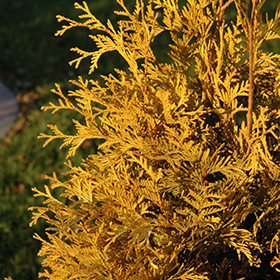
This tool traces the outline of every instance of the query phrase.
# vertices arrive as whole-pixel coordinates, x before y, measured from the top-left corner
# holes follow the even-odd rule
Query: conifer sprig
[[[33,207],[33,224],[43,217],[49,225],[47,230],[48,242],[36,235],[42,243],[41,255],[46,257],[42,264],[49,269],[39,275],[48,279],[169,279],[234,279],[240,272],[248,278],[272,276],[279,279],[279,264],[280,144],[280,77],[280,55],[266,52],[261,47],[266,40],[279,39],[280,7],[273,19],[262,19],[261,8],[265,1],[261,0],[190,0],[183,6],[176,0],[137,0],[133,12],[129,11],[122,0],[117,0],[122,9],[116,13],[122,17],[116,29],[109,20],[105,26],[90,12],[86,3],[74,5],[83,13],[80,17],[81,23],[58,15],[58,20],[67,22],[56,35],[61,35],[70,29],[81,26],[101,33],[90,36],[97,49],[89,52],[74,48],[79,57],[71,62],[77,67],[85,57],[91,57],[90,74],[97,69],[100,56],[107,52],[117,51],[128,64],[128,72],[116,68],[115,75],[101,76],[105,83],[103,87],[97,81],[80,79],[71,82],[78,88],[65,96],[59,87],[54,91],[59,97],[59,102],[42,108],[57,113],[62,109],[73,110],[84,116],[85,122],[72,121],[77,131],[76,135],[68,135],[54,125],[50,125],[54,135],[41,134],[40,138],[46,138],[46,144],[58,138],[65,139],[61,147],[70,145],[68,157],[72,156],[85,140],[104,139],[97,155],[89,155],[78,168],[68,162],[69,171],[64,182],[59,181],[55,174],[49,178],[53,184],[44,191],[34,187],[35,196],[45,196],[45,207]],[[156,57],[151,45],[162,32],[168,32],[172,41],[169,53],[172,63],[159,63],[164,59]],[[236,20],[228,24],[224,19],[229,7],[236,8]],[[53,188],[63,188],[62,197],[67,198],[67,204],[52,196]]]

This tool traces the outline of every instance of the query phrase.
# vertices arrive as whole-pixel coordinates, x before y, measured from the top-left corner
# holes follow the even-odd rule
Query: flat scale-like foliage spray
[[[280,8],[272,19],[260,13],[265,0],[186,0],[137,0],[134,11],[128,10],[122,0],[117,0],[121,10],[116,12],[120,17],[117,28],[109,21],[102,23],[90,12],[86,3],[74,5],[82,13],[77,21],[58,15],[58,21],[67,22],[56,35],[60,36],[73,27],[85,27],[99,32],[89,36],[97,48],[91,52],[73,48],[79,57],[69,63],[77,67],[84,58],[91,58],[90,75],[98,66],[99,58],[105,53],[115,51],[128,63],[127,71],[115,69],[115,73],[102,77],[104,82],[80,78],[72,83],[78,88],[65,96],[58,84],[54,91],[59,97],[59,102],[42,108],[56,113],[60,110],[73,110],[84,116],[84,122],[73,121],[77,131],[76,135],[66,135],[55,125],[50,125],[53,135],[40,134],[47,143],[60,137],[64,140],[62,147],[70,145],[68,158],[72,157],[85,140],[104,139],[97,154],[89,155],[78,168],[68,161],[69,171],[64,182],[60,181],[55,174],[51,178],[52,186],[45,186],[45,193],[34,187],[35,195],[46,197],[45,207],[32,207],[34,225],[40,217],[48,222],[47,240],[35,235],[43,243],[39,254],[45,257],[43,265],[47,269],[39,276],[48,279],[95,279],[99,280],[192,279],[280,279],[279,267],[280,217],[280,160],[279,133],[280,111],[280,55],[264,51],[262,47],[266,41],[280,38]],[[161,33],[169,33],[171,42],[168,55],[173,62],[163,63],[165,57],[156,57],[152,44]],[[62,196],[67,198],[67,204],[52,195],[54,188],[63,188]],[[230,23],[224,20],[228,8],[236,11],[236,16]]]

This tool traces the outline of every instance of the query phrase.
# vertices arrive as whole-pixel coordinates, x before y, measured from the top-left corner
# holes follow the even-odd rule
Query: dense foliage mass
[[[59,97],[59,103],[42,108],[55,113],[61,109],[73,110],[84,116],[84,122],[73,120],[77,132],[74,136],[65,134],[55,125],[50,125],[54,135],[41,134],[47,144],[58,137],[64,140],[62,147],[71,145],[67,158],[72,156],[85,140],[102,139],[98,154],[88,156],[80,167],[75,167],[68,161],[69,171],[64,182],[60,181],[55,174],[50,178],[53,183],[42,192],[35,187],[36,196],[46,197],[45,207],[33,207],[33,224],[42,217],[49,225],[47,232],[48,240],[34,236],[43,242],[39,255],[46,257],[42,263],[47,269],[39,275],[48,279],[233,279],[242,278],[247,279],[279,279],[280,189],[280,160],[279,131],[280,109],[280,55],[266,52],[262,49],[263,42],[280,38],[280,8],[273,19],[261,15],[262,0],[230,0],[226,2],[207,0],[188,0],[184,6],[176,0],[149,0],[147,4],[137,0],[132,14],[121,0],[117,0],[122,10],[116,13],[121,17],[116,30],[109,19],[105,26],[90,11],[86,3],[74,5],[84,13],[79,16],[82,22],[58,16],[58,20],[67,22],[57,36],[74,27],[83,26],[91,30],[98,30],[99,34],[90,36],[97,46],[97,51],[89,52],[73,48],[80,56],[70,63],[78,67],[83,58],[91,57],[90,74],[97,68],[99,59],[104,53],[117,51],[128,64],[128,72],[115,68],[116,74],[102,77],[105,83],[81,78],[71,82],[78,88],[65,96],[58,85],[54,91]],[[153,53],[152,44],[161,33],[169,33],[172,40],[169,53],[172,63],[164,63]],[[225,12],[230,5],[236,8],[236,19],[229,24],[224,21]],[[51,194],[56,188],[63,188],[62,196],[67,198],[66,204]]]

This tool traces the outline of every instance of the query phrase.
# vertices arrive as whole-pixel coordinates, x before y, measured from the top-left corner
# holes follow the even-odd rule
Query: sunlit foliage
[[[117,51],[128,64],[127,72],[115,68],[115,74],[102,76],[103,82],[80,78],[72,82],[78,89],[64,96],[58,84],[54,91],[59,97],[59,102],[42,108],[56,113],[62,109],[73,110],[84,116],[85,122],[73,121],[77,131],[76,135],[68,135],[55,125],[50,125],[53,135],[40,134],[47,144],[58,138],[65,139],[62,147],[69,146],[68,158],[72,157],[85,140],[104,139],[97,154],[88,156],[79,167],[74,167],[68,160],[69,171],[64,182],[59,181],[55,173],[52,178],[52,186],[45,186],[45,193],[34,187],[37,196],[46,196],[45,207],[33,207],[33,224],[42,217],[50,225],[47,230],[48,241],[36,236],[43,243],[39,254],[46,257],[43,263],[47,270],[39,276],[51,279],[235,279],[236,275],[257,279],[269,274],[278,278],[280,220],[279,210],[280,198],[280,164],[279,135],[280,109],[280,55],[266,52],[261,48],[265,41],[280,38],[280,12],[279,7],[273,19],[261,15],[263,0],[229,0],[225,3],[221,0],[190,0],[186,1],[162,0],[137,1],[133,12],[129,11],[122,0],[118,0],[121,10],[116,13],[121,17],[116,30],[110,20],[103,24],[91,13],[86,3],[74,5],[81,13],[79,22],[59,15],[57,20],[67,22],[56,35],[60,36],[73,27],[85,27],[100,33],[91,37],[97,48],[91,52],[73,48],[79,57],[69,63],[77,67],[84,58],[91,57],[90,74],[98,67],[99,58],[105,53]],[[163,58],[157,58],[150,44],[162,33],[168,32],[173,42],[168,53],[173,63],[162,63]],[[236,8],[236,20],[226,25],[224,15],[230,5]],[[63,188],[62,196],[68,199],[67,205],[51,194],[54,188]]]

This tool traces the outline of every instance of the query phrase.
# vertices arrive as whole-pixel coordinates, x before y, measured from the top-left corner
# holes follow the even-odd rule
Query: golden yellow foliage
[[[53,135],[40,134],[40,138],[46,138],[46,145],[57,137],[65,140],[60,148],[70,145],[68,158],[72,157],[85,140],[104,139],[97,154],[88,156],[79,167],[74,167],[68,160],[69,176],[63,183],[53,173],[51,186],[45,186],[44,192],[34,187],[35,196],[44,196],[46,207],[31,207],[33,214],[32,225],[42,218],[48,222],[47,240],[35,235],[42,243],[41,256],[45,256],[43,264],[47,269],[39,275],[48,279],[142,279],[233,279],[235,262],[248,277],[260,277],[263,272],[278,277],[280,217],[279,213],[280,195],[280,151],[279,147],[280,99],[280,54],[266,53],[261,46],[265,41],[280,38],[280,7],[272,20],[262,16],[261,9],[265,0],[197,0],[185,0],[184,6],[177,0],[137,0],[133,12],[129,11],[122,0],[116,0],[122,9],[116,13],[121,17],[116,30],[110,20],[104,25],[91,13],[86,3],[74,5],[82,13],[77,21],[59,15],[57,20],[67,22],[56,35],[60,36],[73,27],[83,27],[100,32],[90,36],[98,49],[92,52],[72,48],[80,56],[69,63],[78,67],[85,57],[91,58],[90,75],[97,68],[100,57],[107,52],[117,51],[128,64],[128,72],[115,68],[115,75],[102,76],[105,83],[81,78],[71,82],[78,88],[65,96],[58,84],[53,92],[59,96],[59,102],[42,108],[56,113],[61,109],[74,110],[85,117],[84,124],[74,119],[77,135],[66,135],[55,125],[49,125]],[[159,34],[167,32],[172,40],[169,53],[172,63],[160,63],[151,46]],[[223,17],[229,7],[235,7],[237,17],[230,24]],[[68,203],[63,203],[51,194],[54,188],[62,188]]]

